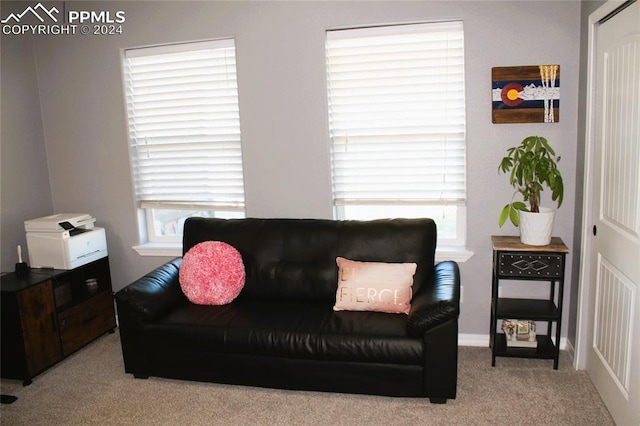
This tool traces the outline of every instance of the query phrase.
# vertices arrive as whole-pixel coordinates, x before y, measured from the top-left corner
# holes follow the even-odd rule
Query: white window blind
[[[244,210],[244,194],[239,113],[234,40],[229,40],[210,41],[125,50],[124,67],[132,169],[136,198],[141,208],[206,208],[222,210]]]
[[[463,205],[466,197],[465,166],[465,111],[463,29],[462,22],[439,22],[435,23],[327,31],[326,42],[328,93],[334,200],[335,205],[394,204]]]

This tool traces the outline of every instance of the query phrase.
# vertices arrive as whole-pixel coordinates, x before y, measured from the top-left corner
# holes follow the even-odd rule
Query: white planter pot
[[[550,208],[540,207],[540,213],[535,213],[518,211],[520,223],[519,225],[520,233],[520,239],[523,244],[538,246],[548,245],[550,242],[553,229],[555,214],[555,210]]]

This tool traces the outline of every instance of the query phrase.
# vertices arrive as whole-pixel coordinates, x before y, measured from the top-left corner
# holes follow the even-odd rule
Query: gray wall
[[[119,289],[167,259],[139,256],[130,248],[138,243],[136,216],[129,173],[120,56],[123,48],[230,36],[236,39],[247,211],[247,216],[332,218],[324,62],[324,31],[330,27],[448,19],[464,19],[466,58],[468,177],[468,248],[476,254],[461,266],[464,294],[460,333],[488,335],[491,269],[491,234],[518,234],[514,227],[497,228],[497,218],[501,208],[513,194],[506,178],[497,174],[497,166],[506,149],[532,133],[547,136],[563,157],[561,166],[566,182],[565,204],[558,212],[555,231],[573,250],[577,150],[580,28],[580,3],[576,1],[525,1],[330,2],[66,2],[68,9],[126,11],[122,36],[36,36],[34,44],[35,63],[25,64],[30,73],[37,72],[42,122],[54,212],[91,212],[107,230],[114,287]],[[491,123],[491,66],[560,64],[562,76],[560,123],[495,125]],[[2,229],[13,227],[27,215],[23,208],[6,221],[3,208]],[[6,173],[3,166],[2,180],[17,175],[17,167]],[[2,270],[14,267],[12,262],[3,258]],[[5,87],[5,60],[2,65],[3,100]],[[2,36],[4,60],[4,42],[14,36]],[[24,168],[29,160],[21,159]]]
[[[22,245],[24,260],[27,261],[27,249],[23,221],[28,219],[54,213],[42,124],[37,77],[32,37],[5,37],[1,38],[1,105],[0,138],[1,142],[0,159],[0,196],[1,243],[0,250],[2,271],[12,271],[17,260],[16,245]],[[0,10],[0,14],[4,19],[6,10],[4,6]]]

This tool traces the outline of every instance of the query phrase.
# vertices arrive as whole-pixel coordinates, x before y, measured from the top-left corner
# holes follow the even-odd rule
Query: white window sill
[[[143,244],[131,247],[140,255],[143,256],[162,256],[177,257],[182,255],[182,243],[157,243],[149,242]]]
[[[435,261],[436,263],[447,260],[451,260],[455,261],[459,263],[463,263],[467,261],[474,255],[474,251],[470,251],[463,247],[436,247]]]
[[[140,256],[160,256],[177,257],[182,255],[182,243],[146,243],[132,247]],[[447,260],[452,260],[461,263],[465,262],[471,258],[474,254],[473,252],[461,247],[444,247],[436,249],[435,261],[439,262]]]

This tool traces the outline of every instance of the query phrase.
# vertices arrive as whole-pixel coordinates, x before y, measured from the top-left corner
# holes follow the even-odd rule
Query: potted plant
[[[509,182],[515,188],[514,197],[518,193],[522,194],[523,201],[512,201],[503,208],[498,222],[501,228],[509,217],[515,227],[520,227],[520,238],[522,243],[532,245],[546,245],[550,242],[555,214],[555,209],[540,207],[540,195],[545,186],[550,189],[552,200],[557,202],[557,208],[561,206],[563,199],[563,180],[557,164],[562,157],[556,155],[546,138],[538,136],[528,136],[517,146],[507,149],[507,154],[501,161],[498,172],[509,173]]]

